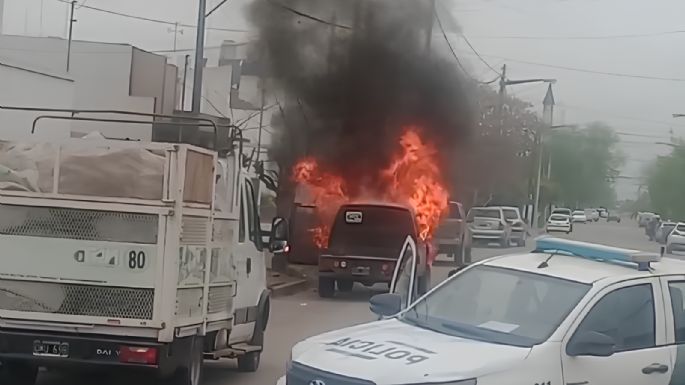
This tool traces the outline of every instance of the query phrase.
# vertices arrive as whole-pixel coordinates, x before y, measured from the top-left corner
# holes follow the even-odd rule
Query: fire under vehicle
[[[0,340],[0,384],[23,385],[35,384],[39,367],[54,368],[140,370],[158,375],[168,384],[200,385],[203,359],[237,358],[240,371],[257,371],[269,316],[270,301],[266,283],[265,258],[255,185],[242,156],[242,137],[236,127],[220,131],[215,123],[190,124],[187,117],[183,124],[203,132],[210,125],[210,149],[188,144],[109,140],[97,135],[61,141],[0,142]],[[287,222],[277,217],[272,225],[269,248],[276,253],[287,248]],[[228,145],[218,150],[219,138]],[[113,122],[117,119],[93,120]]]
[[[351,291],[355,282],[368,286],[380,283],[390,283],[405,240],[409,236],[417,243],[418,253],[417,275],[418,279],[418,293],[425,293],[430,285],[430,266],[436,255],[435,249],[430,242],[421,241],[418,232],[418,228],[413,211],[403,205],[388,203],[358,203],[342,205],[337,212],[331,230],[327,249],[322,250],[319,260],[319,295],[324,298],[333,297],[336,289],[343,292]]]

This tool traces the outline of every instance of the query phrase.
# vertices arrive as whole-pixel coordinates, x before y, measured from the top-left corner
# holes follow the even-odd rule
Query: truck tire
[[[355,281],[349,280],[338,280],[336,281],[337,285],[337,289],[341,292],[349,292],[353,290],[354,282]]]
[[[25,385],[35,385],[38,374],[38,367],[19,362],[4,362],[0,364],[0,384]]]
[[[256,372],[259,367],[261,359],[261,352],[249,352],[237,358],[238,364],[238,368],[240,372]]]
[[[201,385],[203,369],[203,362],[204,346],[202,337],[197,336],[192,338],[190,350],[180,366],[173,375],[170,382],[162,381],[163,384],[182,385]]]
[[[335,293],[335,280],[331,278],[320,277],[318,281],[318,290],[320,298],[330,298],[334,297]]]

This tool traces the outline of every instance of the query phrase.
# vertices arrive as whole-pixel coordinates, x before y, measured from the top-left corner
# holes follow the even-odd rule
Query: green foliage
[[[648,170],[647,179],[649,194],[653,208],[663,216],[675,219],[680,219],[685,218],[685,143],[681,142],[674,145],[673,151],[670,155],[658,158]]]
[[[595,206],[614,207],[616,200],[616,194],[614,188],[614,181],[619,174],[618,170],[625,159],[616,147],[619,140],[612,128],[602,123],[593,123],[581,129],[559,129],[549,136],[549,140],[544,145],[551,156],[552,168],[551,178],[547,190],[554,192],[546,199],[558,205],[572,207],[591,207]]]

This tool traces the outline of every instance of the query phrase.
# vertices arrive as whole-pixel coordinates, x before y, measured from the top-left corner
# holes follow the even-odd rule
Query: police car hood
[[[506,370],[526,359],[530,348],[494,344],[446,335],[391,319],[361,325],[324,334],[310,338],[295,346],[293,353],[294,362],[327,372],[349,377],[358,378],[379,383],[424,383],[452,381],[473,378]]]

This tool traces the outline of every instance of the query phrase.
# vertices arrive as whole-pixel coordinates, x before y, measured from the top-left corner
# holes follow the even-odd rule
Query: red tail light
[[[121,346],[119,358],[122,363],[140,364],[147,365],[156,365],[158,358],[158,352],[157,348],[145,347],[137,347]]]

